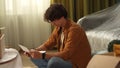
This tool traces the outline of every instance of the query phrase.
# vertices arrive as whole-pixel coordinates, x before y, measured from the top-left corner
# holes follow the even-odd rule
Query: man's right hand
[[[31,57],[31,56],[29,52],[24,52],[24,55],[30,57]]]

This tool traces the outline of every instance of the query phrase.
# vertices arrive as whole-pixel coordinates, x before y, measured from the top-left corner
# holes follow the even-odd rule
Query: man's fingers
[[[25,55],[29,57],[31,57],[30,53],[26,52],[24,52],[24,56]]]

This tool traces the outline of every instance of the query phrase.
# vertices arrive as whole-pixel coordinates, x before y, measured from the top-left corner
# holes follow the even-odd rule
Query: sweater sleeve
[[[48,39],[44,44],[43,42],[43,46],[44,46],[48,49],[49,49],[56,45],[57,44],[57,40],[56,37],[57,39],[57,34],[58,28],[55,28],[52,33]]]

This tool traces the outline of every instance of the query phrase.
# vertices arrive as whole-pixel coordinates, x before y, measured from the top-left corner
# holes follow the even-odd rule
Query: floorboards
[[[22,59],[23,67],[24,68],[37,68],[37,66],[31,62],[30,58],[22,54],[24,53],[21,51],[19,51]],[[52,50],[48,51],[48,53],[52,53],[58,51],[56,50]]]

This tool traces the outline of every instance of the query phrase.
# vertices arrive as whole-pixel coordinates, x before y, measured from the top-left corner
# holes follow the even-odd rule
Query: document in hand
[[[18,45],[23,51],[28,52],[29,52],[29,49],[26,47],[20,44]]]

